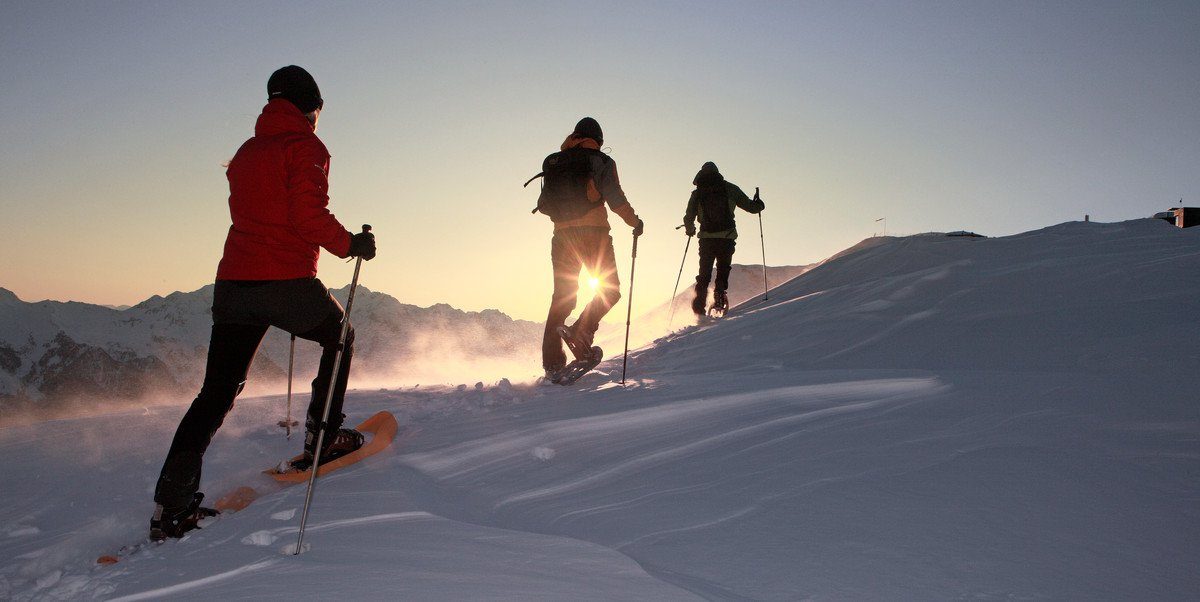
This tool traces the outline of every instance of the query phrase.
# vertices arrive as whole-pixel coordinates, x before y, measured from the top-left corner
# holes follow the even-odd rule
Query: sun
[[[600,279],[585,270],[581,270],[579,277],[579,295],[585,295],[594,296],[600,287]]]

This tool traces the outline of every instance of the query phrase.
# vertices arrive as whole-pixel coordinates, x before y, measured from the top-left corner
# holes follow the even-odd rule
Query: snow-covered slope
[[[1193,599],[1200,586],[1200,404],[1200,353],[1195,344],[1200,328],[1200,232],[1141,220],[1117,224],[1070,223],[1007,238],[970,240],[930,236],[870,240],[774,290],[768,303],[748,302],[712,325],[682,330],[631,354],[628,385],[619,386],[619,358],[569,388],[508,384],[354,392],[346,405],[352,420],[389,408],[410,431],[398,449],[319,482],[304,555],[281,554],[294,539],[303,488],[282,489],[180,541],[168,542],[106,569],[90,564],[97,555],[143,536],[150,511],[150,491],[181,407],[0,429],[7,479],[0,500],[0,598],[223,599],[277,598],[468,599],[847,599]],[[272,425],[281,410],[279,397],[240,401],[206,456],[204,490],[213,495],[258,479],[257,471],[298,449]]]
[[[22,407],[46,410],[122,400],[143,403],[149,398],[172,399],[177,403],[188,403],[202,380],[211,325],[212,285],[190,292],[156,296],[125,310],[74,302],[24,303],[10,292],[0,288],[0,414]],[[391,296],[360,287],[352,318],[358,329],[354,375],[356,383],[441,382],[466,376],[495,379],[511,373],[515,366],[528,366],[527,374],[536,371],[542,325],[512,319],[498,311],[466,312],[441,304],[426,308],[401,303]],[[252,367],[247,393],[277,392],[285,386],[289,354],[289,339],[285,332],[271,329]],[[296,349],[296,390],[305,392],[319,361],[320,347],[299,339]],[[344,305],[349,287],[333,292]],[[477,344],[484,339],[490,343],[484,350]]]
[[[674,297],[649,311],[634,317],[630,335],[631,343],[636,348],[672,331],[696,324],[697,318],[691,310],[696,274],[696,256],[694,252],[689,255],[680,280],[679,291]],[[727,293],[731,307],[756,298],[761,299],[764,294],[763,266],[734,264],[731,268]],[[800,275],[812,268],[816,264],[803,266],[768,266],[766,270],[766,287],[771,289]],[[624,320],[619,325],[605,323],[597,334],[597,342],[606,349],[619,349],[624,343]],[[713,285],[710,283],[708,298],[711,304]]]

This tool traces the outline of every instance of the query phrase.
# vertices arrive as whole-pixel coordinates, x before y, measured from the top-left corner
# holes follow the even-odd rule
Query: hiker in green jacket
[[[735,206],[751,213],[760,213],[766,206],[756,193],[755,198],[751,199],[736,185],[725,180],[713,162],[706,162],[694,178],[693,183],[697,188],[691,193],[684,218],[684,226],[687,236],[697,235],[695,222],[698,217],[700,223],[699,238],[700,268],[696,278],[695,295],[691,308],[698,315],[705,315],[707,292],[712,276],[714,261],[716,265],[716,277],[712,310],[722,315],[728,307],[727,289],[729,276],[737,235],[734,213]]]

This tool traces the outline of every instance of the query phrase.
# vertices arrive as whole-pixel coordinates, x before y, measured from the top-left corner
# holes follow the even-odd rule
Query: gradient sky
[[[228,225],[227,186],[222,166],[249,135],[264,103],[267,75],[280,66],[299,63],[315,76],[327,101],[318,133],[331,151],[331,209],[351,230],[372,223],[381,255],[364,266],[362,284],[421,306],[443,301],[464,309],[498,308],[518,318],[544,320],[551,287],[548,218],[529,215],[537,190],[520,188],[584,114],[599,119],[628,197],[648,226],[639,244],[634,314],[668,300],[686,240],[677,230],[696,170],[709,159],[748,193],[761,186],[767,262],[774,265],[816,262],[882,230],[897,234],[964,229],[1005,236],[1070,220],[1120,221],[1200,199],[1200,2],[378,2],[44,2],[6,0],[0,7],[0,284],[29,302],[48,298],[120,305],[211,283]],[[737,263],[761,262],[757,218],[741,213]],[[348,283],[352,267],[324,253],[319,277],[332,288]],[[623,225],[614,230],[621,278],[628,281],[631,236]],[[696,273],[693,244],[683,282]],[[624,303],[609,318],[624,320]]]

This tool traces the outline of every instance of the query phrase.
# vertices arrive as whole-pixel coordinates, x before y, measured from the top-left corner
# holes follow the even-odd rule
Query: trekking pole
[[[285,420],[280,422],[279,426],[286,428],[286,438],[290,441],[291,431],[291,427],[299,423],[293,420],[291,415],[292,405],[292,389],[294,365],[294,359],[296,335],[292,334],[290,338],[289,366],[288,371],[287,402],[287,407]]]
[[[342,360],[345,342],[350,324],[349,319],[357,286],[362,260],[361,255],[357,259],[348,297],[345,314],[342,321],[338,344],[333,363],[325,401],[312,461],[311,472],[308,482],[296,547],[293,555],[299,555],[301,551],[304,532],[314,491],[315,482],[319,471],[320,457],[332,400],[337,384],[337,380]],[[371,232],[371,226],[363,224],[363,232]]]
[[[625,381],[628,355],[629,339],[633,294],[634,275],[636,266],[637,248],[638,237],[636,234],[633,238],[630,278],[629,297],[628,303],[624,353],[621,384],[624,385]]]
[[[685,248],[677,281],[669,302],[670,306],[668,329],[669,331],[673,322],[673,316],[675,309],[675,298],[681,279],[683,269],[686,262],[687,252],[690,245],[690,240],[692,236],[689,234],[685,243]],[[684,225],[680,225],[675,228],[677,230],[684,227]]]
[[[762,217],[760,209],[758,214],[760,229],[760,243],[762,247],[763,267],[764,291],[763,301],[769,300],[768,299],[767,268],[765,258],[765,241],[763,237]],[[759,188],[756,186],[754,199],[759,200]]]

